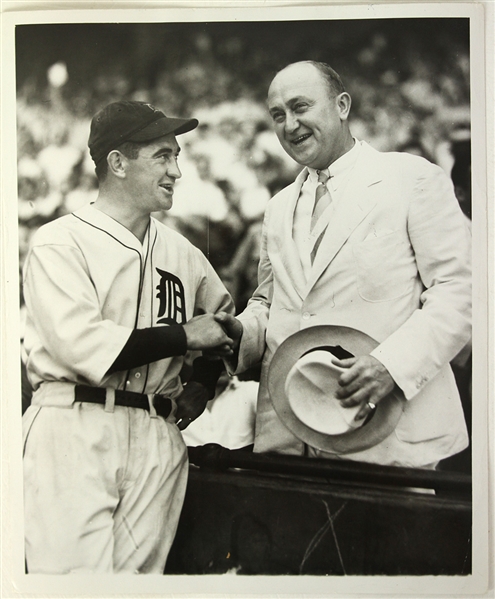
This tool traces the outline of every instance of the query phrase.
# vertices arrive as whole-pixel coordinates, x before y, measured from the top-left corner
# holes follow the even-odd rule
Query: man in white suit
[[[276,75],[269,88],[268,105],[277,136],[285,151],[304,168],[294,182],[271,199],[265,212],[259,269],[259,285],[245,311],[237,318],[223,323],[240,340],[237,373],[263,360],[257,411],[255,451],[302,455],[338,457],[306,446],[285,427],[275,412],[267,390],[267,374],[272,357],[281,343],[299,330],[321,324],[340,325],[361,330],[380,343],[369,356],[334,361],[347,370],[341,375],[339,397],[344,406],[362,406],[357,418],[363,418],[397,385],[408,400],[395,431],[382,442],[367,450],[345,455],[346,459],[413,467],[434,468],[439,461],[466,448],[468,439],[461,403],[449,363],[470,338],[470,236],[450,181],[442,169],[417,156],[401,153],[380,153],[352,136],[348,123],[351,100],[338,75],[327,64],[307,61],[291,64]]]

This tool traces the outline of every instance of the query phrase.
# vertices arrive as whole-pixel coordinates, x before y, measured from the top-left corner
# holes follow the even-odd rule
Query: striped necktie
[[[314,206],[311,220],[310,231],[312,231],[316,223],[326,208],[331,204],[332,200],[330,193],[326,185],[327,182],[330,176],[327,170],[323,171],[317,171],[318,177],[318,185],[316,189]]]
[[[326,184],[331,175],[326,171],[317,171],[318,175],[318,181],[319,183],[316,189],[315,200],[311,222],[311,227],[310,231],[312,231],[318,220],[324,211],[332,202],[332,198]],[[323,230],[316,241],[310,255],[311,263],[313,265],[317,251],[322,240],[325,230]]]

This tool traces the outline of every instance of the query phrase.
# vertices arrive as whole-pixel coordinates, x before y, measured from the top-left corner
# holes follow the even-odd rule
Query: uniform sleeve
[[[175,356],[182,356],[186,354],[187,350],[187,339],[185,331],[182,325],[174,325],[153,327],[133,330],[126,344],[112,365],[107,372],[107,376],[116,372],[136,368],[163,359]]]
[[[97,294],[92,282],[82,253],[76,247],[52,244],[36,246],[31,249],[24,271],[24,292],[26,304],[36,327],[36,331],[42,345],[57,362],[77,374],[98,385],[128,340],[132,330],[109,320],[104,320],[100,311]]]
[[[415,256],[418,272],[424,287],[421,297],[421,305],[399,329],[378,346],[371,354],[383,363],[408,399],[413,398],[446,364],[450,362],[469,340],[471,335],[471,244],[470,233],[454,193],[451,181],[440,167],[428,164],[416,179],[408,216],[408,233]]]

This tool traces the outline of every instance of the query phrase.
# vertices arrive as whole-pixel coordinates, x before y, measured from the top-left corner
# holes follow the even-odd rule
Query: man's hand
[[[227,354],[225,355],[232,355],[233,340],[230,338],[216,318],[217,315],[210,314],[206,314],[194,317],[184,325],[184,330],[186,334],[187,342],[187,348],[191,350],[200,350],[212,348],[222,347]]]
[[[376,405],[395,388],[395,383],[387,369],[374,357],[368,355],[355,358],[356,357],[340,360],[334,357],[331,362],[347,371],[342,373],[338,381],[340,386],[336,393],[336,397],[344,407],[362,406],[354,420],[364,419],[370,412],[372,408],[369,404]]]
[[[209,359],[226,358],[231,357],[238,348],[243,331],[243,326],[241,322],[231,315],[225,312],[219,312],[214,315],[215,320],[221,325],[229,337],[233,341],[231,346],[220,345],[203,352],[203,355]]]
[[[219,312],[214,315],[216,321],[221,324],[224,329],[229,336],[233,341],[233,347],[235,350],[238,346],[243,332],[243,326],[241,322],[233,316],[225,312]]]
[[[190,381],[184,388],[183,393],[177,398],[176,424],[180,430],[184,430],[193,421],[201,415],[204,411],[209,398],[209,393],[205,386],[195,381]]]

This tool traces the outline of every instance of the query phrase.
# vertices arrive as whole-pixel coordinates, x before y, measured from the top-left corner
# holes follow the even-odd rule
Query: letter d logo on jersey
[[[184,324],[186,321],[186,312],[184,286],[177,276],[157,268],[156,269],[160,276],[160,282],[156,289],[158,290],[157,297],[160,301],[157,324]]]

